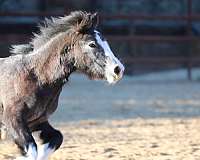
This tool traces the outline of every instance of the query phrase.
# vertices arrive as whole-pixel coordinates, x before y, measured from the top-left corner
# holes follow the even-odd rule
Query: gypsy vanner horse
[[[12,56],[0,59],[0,87],[1,123],[2,125],[12,137],[14,141],[20,150],[22,155],[15,159],[24,160],[47,160],[50,154],[60,147],[63,140],[61,132],[53,128],[48,121],[49,117],[56,109],[58,105],[58,100],[63,86],[67,81],[71,73],[76,71],[85,74],[91,79],[96,79],[105,80],[111,83],[115,83],[121,79],[124,71],[124,67],[120,61],[116,58],[109,47],[108,43],[97,29],[97,25],[98,19],[97,14],[93,14],[80,11],[76,11],[67,16],[56,18],[46,19],[43,24],[39,26],[39,33],[35,33],[32,39],[29,43],[21,45],[13,45],[11,49]],[[42,143],[41,147],[38,147],[32,135],[33,132],[38,132]]]

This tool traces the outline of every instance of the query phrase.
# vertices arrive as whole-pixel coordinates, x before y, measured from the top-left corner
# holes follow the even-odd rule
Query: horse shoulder
[[[12,56],[14,57],[9,57],[4,59],[4,63],[0,65],[0,68],[2,72],[0,75],[0,102],[3,101],[4,105],[14,103],[17,101],[21,101],[28,102],[28,104],[32,104],[34,100],[34,94],[37,87],[37,85],[34,79],[30,74],[28,68],[22,60],[22,56]]]

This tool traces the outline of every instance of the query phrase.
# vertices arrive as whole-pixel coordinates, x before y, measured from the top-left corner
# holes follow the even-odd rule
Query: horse
[[[55,18],[46,19],[39,27],[39,32],[33,34],[33,38],[26,44],[13,45],[10,51],[12,54],[8,57],[0,59],[0,94],[1,122],[11,136],[13,140],[20,150],[21,155],[15,159],[20,160],[47,160],[52,153],[60,147],[63,141],[63,136],[60,131],[52,127],[48,119],[56,109],[58,105],[58,100],[63,87],[68,81],[69,76],[75,72],[81,73],[86,75],[93,80],[104,80],[113,85],[123,77],[124,70],[124,66],[113,53],[108,43],[101,33],[97,30],[98,22],[98,17],[97,13],[90,13],[82,11],[75,11],[66,16]],[[33,132],[37,132],[42,143],[43,144],[37,146],[36,142],[33,136]]]

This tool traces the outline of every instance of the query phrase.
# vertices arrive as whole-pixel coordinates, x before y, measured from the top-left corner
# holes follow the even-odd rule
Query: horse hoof
[[[7,133],[6,129],[2,128],[1,127],[0,138],[1,140],[5,140],[7,137]]]

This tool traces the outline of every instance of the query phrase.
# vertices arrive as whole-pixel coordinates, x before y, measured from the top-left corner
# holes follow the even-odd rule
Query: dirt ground
[[[181,71],[153,74],[137,77],[125,77],[121,82],[114,86],[109,86],[99,82],[91,81],[84,77],[77,75],[71,77],[70,81],[63,89],[59,102],[59,106],[51,120],[56,128],[60,129],[64,135],[64,142],[60,149],[52,155],[51,160],[200,160],[200,88],[199,81],[192,82],[184,80],[186,71]],[[15,145],[9,141],[0,141],[0,160],[13,160],[17,154],[17,150]],[[179,81],[170,81],[172,76],[178,79],[180,77]],[[151,81],[153,79],[161,78],[161,82]]]
[[[70,123],[64,123],[55,126],[60,129],[64,135],[64,142],[61,148],[53,154],[50,160],[122,160],[200,160],[200,118],[193,118],[191,119],[145,119],[101,121],[82,121]],[[11,160],[16,154],[16,149],[12,143],[7,141],[5,142],[1,142],[0,147],[0,160]]]

